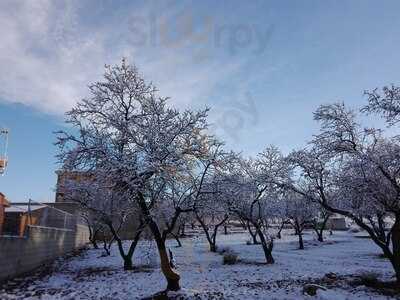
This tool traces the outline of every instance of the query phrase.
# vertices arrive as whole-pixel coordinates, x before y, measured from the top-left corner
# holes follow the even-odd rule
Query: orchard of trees
[[[89,85],[90,96],[80,101],[67,114],[67,121],[72,130],[58,133],[59,159],[65,170],[90,174],[90,182],[70,183],[71,197],[87,209],[86,219],[90,225],[93,243],[97,246],[96,235],[102,232],[105,250],[115,241],[127,270],[134,266],[132,259],[136,247],[146,229],[157,246],[162,271],[167,283],[167,290],[175,291],[180,289],[180,275],[176,269],[165,242],[170,238],[177,238],[184,228],[184,224],[198,223],[205,234],[211,251],[218,249],[218,232],[230,220],[240,221],[252,237],[252,241],[262,247],[266,263],[274,263],[274,241],[281,236],[275,229],[291,225],[298,237],[300,250],[304,248],[302,233],[307,226],[314,229],[317,241],[324,242],[324,231],[330,214],[338,214],[351,220],[369,234],[371,241],[378,245],[393,267],[398,284],[400,281],[400,136],[389,136],[383,129],[365,128],[358,122],[358,115],[381,114],[389,126],[396,126],[400,120],[400,88],[393,86],[366,92],[366,105],[357,112],[340,103],[319,106],[313,117],[320,125],[319,133],[312,137],[305,148],[284,155],[277,147],[269,146],[256,157],[247,157],[225,149],[223,142],[208,132],[208,109],[181,111],[173,107],[167,98],[161,97],[153,84],[146,82],[135,67],[122,60],[120,65],[106,66],[103,80]],[[120,227],[132,215],[137,222],[130,224],[135,235],[128,249],[124,249],[119,232]]]

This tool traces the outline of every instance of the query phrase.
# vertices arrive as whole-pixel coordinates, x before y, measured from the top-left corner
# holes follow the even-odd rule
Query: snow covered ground
[[[305,234],[306,250],[298,250],[297,238],[288,232],[284,232],[282,240],[276,240],[273,253],[276,261],[275,265],[265,265],[262,249],[259,245],[245,245],[249,237],[245,232],[218,236],[219,247],[228,247],[238,253],[241,261],[234,265],[223,265],[221,255],[209,252],[204,236],[183,239],[183,248],[177,248],[174,240],[169,241],[169,245],[174,254],[179,271],[182,277],[181,284],[187,294],[200,295],[192,299],[347,299],[390,299],[389,297],[378,294],[364,286],[338,285],[330,285],[326,291],[319,291],[315,297],[302,295],[303,284],[310,282],[318,282],[326,273],[334,273],[340,278],[372,271],[378,274],[381,279],[392,279],[393,273],[388,261],[379,257],[380,251],[369,239],[357,237],[349,232],[336,232],[331,236],[322,245],[314,240],[314,236],[310,231]],[[0,299],[140,299],[165,289],[166,283],[158,267],[156,247],[150,242],[142,241],[136,252],[134,262],[138,269],[134,271],[124,271],[116,246],[112,250],[112,255],[108,257],[101,257],[102,250],[88,250],[80,256],[57,262],[53,273],[49,275],[17,285],[13,290],[8,289],[0,291]]]

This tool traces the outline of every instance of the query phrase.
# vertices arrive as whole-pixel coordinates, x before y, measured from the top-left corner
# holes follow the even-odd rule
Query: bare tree
[[[86,180],[67,180],[65,185],[65,198],[80,204],[85,211],[88,219],[98,227],[92,227],[92,239],[96,240],[97,236],[101,235],[105,252],[110,255],[110,248],[114,241],[117,242],[118,248],[120,255],[123,260],[125,270],[131,270],[133,266],[132,258],[137,245],[145,225],[143,220],[137,207],[128,202],[125,194],[115,189],[115,186],[111,185],[109,181],[103,181],[104,175],[98,169],[89,173],[79,174]],[[123,246],[123,240],[120,236],[120,230],[126,224],[128,219],[133,219],[138,220],[138,224],[130,224],[131,227],[135,226],[134,230],[133,239],[126,253]]]
[[[307,205],[311,205],[312,206],[316,213],[312,219],[310,220],[310,224],[315,233],[316,233],[317,239],[320,242],[324,242],[324,232],[326,229],[329,218],[332,216],[332,213],[323,207],[319,205],[316,205],[316,203],[310,201],[309,200]]]
[[[221,185],[221,174],[225,166],[229,164],[232,157],[232,153],[225,153],[222,149],[222,143],[214,143],[213,147],[209,149],[209,155],[200,160],[199,161],[198,169],[202,170],[201,175],[196,178],[192,178],[197,189],[195,197],[195,204],[194,215],[204,232],[209,245],[210,252],[216,252],[217,248],[216,240],[219,228],[227,222],[229,218],[229,214],[224,201],[225,194]]]
[[[256,244],[260,244],[260,243],[257,239],[257,232],[253,231],[251,223],[249,220],[244,220],[244,222],[249,234],[251,237],[253,244],[258,245]]]
[[[242,190],[243,195],[234,199],[230,204],[230,211],[238,217],[245,220],[251,226],[252,226],[260,241],[260,243],[264,252],[266,263],[270,264],[274,263],[274,259],[272,253],[274,242],[274,237],[271,231],[270,220],[268,216],[268,197],[257,197],[257,191],[254,187],[243,184],[242,186],[243,192]]]
[[[276,182],[284,180],[289,177],[289,169],[285,159],[276,147],[271,146],[265,149],[255,160],[238,158],[236,166],[233,171],[233,175],[228,178],[234,186],[231,190],[233,195],[227,199],[231,199],[228,206],[231,212],[254,228],[264,252],[267,263],[274,263],[274,259],[272,253],[274,242],[274,235],[271,230],[271,222],[277,214],[276,212],[275,199],[279,196],[280,190]]]
[[[365,95],[367,95],[368,99],[368,104],[362,110],[363,112],[372,113],[378,113],[383,115],[389,125],[397,124],[400,120],[400,88],[396,86],[392,85],[383,87],[381,93],[376,89],[369,91],[365,91]]]
[[[93,215],[88,212],[83,212],[81,215],[83,219],[84,219],[89,230],[89,240],[91,244],[92,244],[94,249],[98,249],[99,247],[97,243],[99,239],[99,235],[102,231],[104,227],[104,223],[103,225],[100,220]]]
[[[217,251],[217,246],[216,241],[219,228],[229,219],[229,215],[222,202],[218,199],[220,196],[216,190],[215,193],[203,196],[205,199],[201,205],[197,206],[195,212],[196,220],[198,221],[206,236],[206,238],[209,244],[209,249],[212,253]]]
[[[167,281],[167,290],[179,290],[180,275],[171,265],[164,239],[166,234],[156,221],[154,210],[164,206],[159,204],[166,199],[162,190],[163,181],[175,177],[185,169],[190,167],[193,160],[205,153],[208,137],[205,132],[207,125],[207,110],[181,112],[168,106],[166,98],[158,97],[154,85],[145,83],[137,69],[123,60],[120,65],[106,67],[103,81],[89,85],[91,96],[80,101],[67,115],[69,124],[73,126],[77,133],[62,132],[57,136],[60,149],[59,159],[64,163],[65,170],[101,171],[104,176],[104,182],[110,183],[116,191],[124,195],[125,202],[138,208],[145,224],[149,228],[156,243],[161,263],[161,269]],[[174,213],[170,215],[168,231],[175,226],[183,209],[177,206]],[[161,192],[157,194],[157,189],[150,188],[153,183],[159,184]]]
[[[368,233],[373,241],[380,247],[385,255],[392,263],[398,282],[400,281],[400,187],[399,183],[400,161],[400,143],[397,137],[389,139],[383,137],[378,130],[368,129],[362,129],[355,120],[355,113],[347,108],[343,104],[323,105],[315,112],[315,119],[321,122],[321,131],[312,142],[313,148],[309,150],[298,151],[290,156],[301,170],[301,177],[295,189],[310,199],[317,202],[328,211],[342,215],[349,218]],[[385,232],[383,222],[388,217],[393,221],[389,230]],[[376,189],[372,190],[368,188],[374,185]],[[380,184],[371,185],[372,181]],[[345,180],[344,176],[348,176]]]
[[[284,201],[286,210],[286,214],[289,224],[295,229],[295,233],[298,237],[299,245],[299,249],[303,250],[304,248],[303,236],[303,232],[307,225],[311,223],[311,221],[315,216],[316,212],[313,207],[308,205],[304,197],[290,190],[284,197]]]

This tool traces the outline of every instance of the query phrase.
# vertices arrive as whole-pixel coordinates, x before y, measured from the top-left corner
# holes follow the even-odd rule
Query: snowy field
[[[379,294],[365,287],[346,284],[347,280],[342,279],[356,278],[356,275],[371,271],[378,274],[380,279],[389,280],[394,276],[388,261],[379,257],[380,251],[369,239],[357,237],[350,232],[336,232],[321,245],[314,240],[314,236],[310,231],[305,234],[306,250],[297,250],[298,245],[296,237],[285,231],[282,240],[277,240],[273,252],[276,263],[272,265],[265,265],[261,245],[245,245],[249,237],[245,232],[218,236],[219,247],[228,247],[238,253],[240,261],[234,265],[224,265],[220,254],[208,252],[208,245],[203,237],[182,239],[183,247],[178,249],[174,240],[169,241],[170,248],[173,252],[182,278],[181,284],[187,294],[194,295],[193,299],[347,299],[391,299],[390,297]],[[53,273],[39,278],[28,278],[14,285],[13,290],[9,286],[0,292],[0,299],[141,299],[162,290],[167,286],[158,266],[156,247],[152,243],[143,241],[136,252],[134,263],[138,268],[133,271],[125,271],[115,246],[110,257],[101,257],[102,250],[91,249],[76,257],[59,261],[55,264]],[[326,291],[319,290],[316,296],[304,296],[302,292],[303,284],[312,282],[327,287]],[[337,280],[330,281],[322,279],[326,273],[336,273]]]

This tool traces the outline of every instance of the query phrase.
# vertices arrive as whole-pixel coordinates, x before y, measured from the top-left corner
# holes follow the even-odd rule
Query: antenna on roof
[[[0,128],[0,175],[4,175],[8,162],[8,153],[7,155],[8,147],[8,142],[9,130],[4,128]]]

